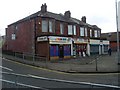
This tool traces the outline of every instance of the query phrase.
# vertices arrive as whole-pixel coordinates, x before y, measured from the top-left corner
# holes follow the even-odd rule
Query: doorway
[[[64,58],[64,46],[63,45],[59,45],[59,58]]]

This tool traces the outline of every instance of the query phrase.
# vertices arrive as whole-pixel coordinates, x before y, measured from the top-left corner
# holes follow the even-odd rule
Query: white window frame
[[[60,34],[64,34],[64,27],[63,23],[60,23]]]
[[[73,32],[72,25],[68,25],[68,35],[73,35]]]
[[[100,30],[98,30],[98,37],[100,37]]]
[[[53,30],[53,23],[50,19],[49,22],[49,32],[51,32],[52,34]]]
[[[15,40],[16,39],[16,35],[14,34],[12,34],[11,37],[12,40]]]
[[[92,37],[92,29],[90,29],[90,37]]]
[[[88,36],[87,33],[87,28],[85,28],[85,36],[87,37]]]
[[[97,39],[98,35],[97,30],[94,30],[94,37],[96,37]]]
[[[46,20],[42,20],[42,32],[48,32],[48,21]],[[45,25],[45,26],[44,27],[44,25]]]
[[[73,25],[74,36],[75,34],[76,36],[76,25]]]
[[[84,36],[84,27],[80,27],[80,36]]]

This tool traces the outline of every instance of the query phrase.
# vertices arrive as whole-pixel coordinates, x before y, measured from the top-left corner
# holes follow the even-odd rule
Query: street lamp
[[[119,36],[118,23],[118,4],[117,0],[115,1],[116,7],[116,21],[117,33],[117,52],[118,64],[120,64],[120,61],[119,58],[120,60],[119,56],[120,58],[119,54],[120,50],[119,49]]]

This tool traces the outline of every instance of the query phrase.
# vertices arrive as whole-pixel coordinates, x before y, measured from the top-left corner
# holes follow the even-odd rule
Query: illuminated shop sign
[[[39,37],[38,36],[37,41],[48,41],[48,40],[47,36],[42,36],[44,37]]]

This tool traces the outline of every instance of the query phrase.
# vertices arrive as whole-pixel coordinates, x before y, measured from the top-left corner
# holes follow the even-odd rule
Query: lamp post
[[[116,21],[117,33],[117,52],[118,64],[120,64],[120,60],[118,59],[120,59],[119,52],[120,52],[119,47],[119,36],[118,23],[118,4],[117,0],[115,0],[116,10]]]

